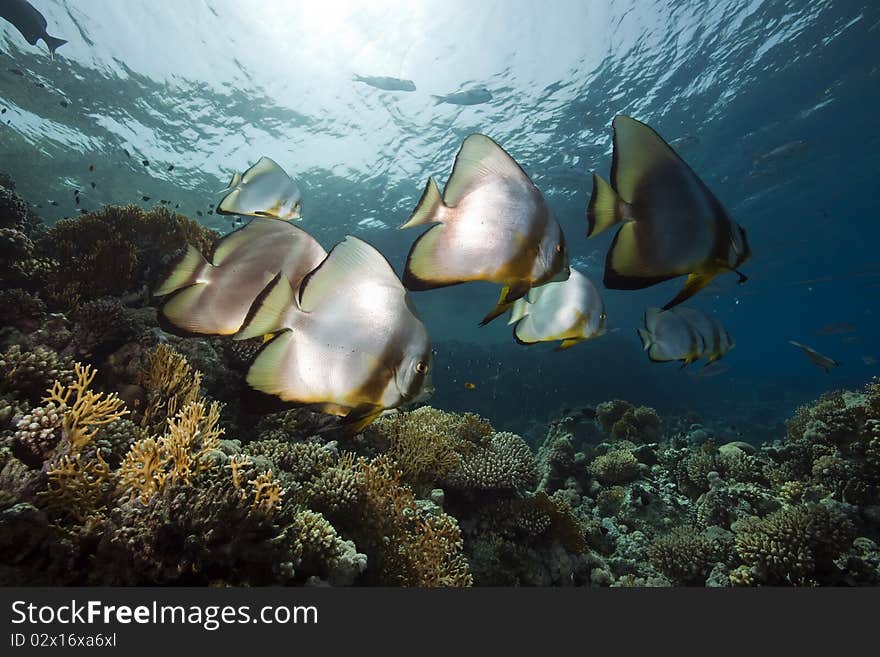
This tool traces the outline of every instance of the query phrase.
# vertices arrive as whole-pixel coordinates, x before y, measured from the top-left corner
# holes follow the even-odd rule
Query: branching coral
[[[641,472],[641,466],[631,451],[626,449],[614,449],[595,458],[588,467],[589,472],[602,484],[607,486],[631,482],[638,478]]]
[[[655,568],[670,579],[675,584],[687,586],[703,586],[715,563],[724,559],[726,550],[722,543],[698,530],[687,526],[679,526],[662,536],[655,539],[648,550],[648,559]]]
[[[852,523],[840,512],[819,503],[785,507],[761,519],[755,517],[744,520],[734,525],[736,553],[751,570],[752,576],[756,581],[767,584],[806,585],[827,582],[834,567],[832,561],[850,546],[855,532]]]
[[[461,490],[511,490],[526,489],[534,486],[537,478],[537,464],[534,455],[525,441],[518,435],[507,432],[494,433],[486,442],[484,446],[476,445],[465,453],[460,454],[460,465],[442,479],[443,484]]]
[[[12,392],[22,398],[32,401],[38,401],[56,380],[63,386],[74,381],[73,360],[69,357],[63,357],[53,350],[43,346],[37,346],[30,350],[24,350],[18,345],[13,345],[0,355],[0,392]]]
[[[140,424],[152,433],[162,433],[167,420],[172,417],[181,409],[199,399],[201,380],[201,373],[192,369],[184,356],[180,355],[167,345],[161,343],[150,357],[140,377],[140,384],[145,389],[146,403]]]

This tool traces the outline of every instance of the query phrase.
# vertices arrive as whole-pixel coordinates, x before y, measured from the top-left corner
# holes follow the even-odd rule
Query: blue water
[[[168,198],[190,216],[214,206],[230,174],[269,154],[301,183],[304,227],[328,248],[347,234],[357,234],[381,249],[399,272],[418,230],[396,231],[411,212],[429,174],[445,181],[462,138],[475,131],[489,134],[518,160],[543,192],[565,231],[574,264],[599,284],[613,333],[560,354],[545,346],[520,347],[501,320],[481,329],[476,324],[496,300],[497,288],[483,283],[414,294],[436,348],[434,405],[453,410],[477,410],[504,428],[535,434],[559,409],[620,396],[673,414],[692,410],[770,432],[797,406],[828,389],[861,386],[880,369],[880,252],[876,180],[880,167],[880,3],[855,1],[727,2],[676,1],[316,2],[213,0],[159,3],[136,0],[31,0],[49,21],[49,33],[69,40],[51,60],[42,44],[30,47],[10,24],[0,22],[0,164],[48,223],[75,213],[73,188],[81,189],[84,208]],[[748,232],[755,258],[743,268],[750,281],[739,287],[732,275],[721,277],[690,304],[719,317],[738,343],[724,361],[729,369],[711,377],[646,360],[635,332],[646,306],[661,305],[676,293],[680,280],[633,293],[601,288],[604,259],[612,234],[587,240],[585,214],[593,169],[607,176],[611,157],[611,118],[621,112],[649,123],[668,140],[680,139],[680,152]],[[430,97],[471,86],[489,88],[494,100],[475,106],[434,105]],[[395,76],[415,81],[416,92],[385,92],[352,80],[354,74]],[[790,338],[806,343],[843,363],[827,375],[787,343]],[[200,221],[225,233],[230,221],[206,213]],[[796,142],[801,146],[788,156],[768,157],[775,148]]]

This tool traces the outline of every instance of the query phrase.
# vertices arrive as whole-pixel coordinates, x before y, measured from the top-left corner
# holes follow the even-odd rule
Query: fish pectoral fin
[[[570,338],[562,341],[555,349],[555,351],[561,351],[566,350],[583,341],[583,338]]]
[[[162,296],[183,288],[198,283],[198,279],[205,269],[213,267],[197,249],[188,243],[183,256],[160,286],[154,292],[154,296]]]
[[[484,326],[504,313],[513,305],[516,300],[520,299],[528,292],[529,288],[527,284],[517,284],[513,286],[506,286],[502,289],[499,300],[495,307],[482,319],[479,325]]]
[[[690,298],[709,284],[718,272],[713,271],[709,273],[690,273],[682,290],[669,302],[663,308],[663,310],[668,310]]]

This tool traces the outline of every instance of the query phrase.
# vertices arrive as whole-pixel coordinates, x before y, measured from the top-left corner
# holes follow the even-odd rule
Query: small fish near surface
[[[16,27],[29,44],[36,45],[38,40],[42,39],[47,46],[53,58],[56,50],[68,41],[63,39],[50,36],[47,32],[47,22],[44,16],[26,0],[0,0],[0,16]]]
[[[812,348],[795,341],[789,339],[789,343],[802,351],[805,355],[813,364],[822,369],[827,373],[831,373],[831,370],[839,366],[840,362],[822,354]]]
[[[434,101],[435,105],[444,104],[450,104],[464,106],[469,106],[482,104],[490,102],[493,98],[492,94],[485,88],[481,87],[478,87],[444,95],[432,95],[431,97]]]
[[[610,185],[597,174],[593,173],[593,190],[587,213],[589,238],[621,223],[606,257],[604,284],[611,289],[640,289],[682,276],[688,276],[683,290],[662,308],[668,309],[684,301],[705,287],[720,273],[730,271],[737,273],[741,284],[747,278],[736,269],[750,258],[751,253],[745,230],[732,219],[715,196],[693,171],[652,128],[627,116],[619,115],[613,120],[614,143]]]
[[[383,411],[422,401],[432,390],[429,377],[432,351],[426,328],[414,311],[405,289],[384,256],[363,240],[349,236],[333,248],[321,264],[305,278],[298,292],[285,277],[276,277],[257,299],[245,325],[235,339],[245,339],[269,333],[277,334],[262,347],[246,376],[247,384],[254,390],[292,405],[309,407],[331,415],[344,416],[343,427],[357,434]]]
[[[304,231],[288,223],[265,218],[255,218],[250,223],[219,240],[207,258],[191,246],[187,246],[186,253],[155,292],[156,296],[169,295],[159,309],[160,324],[164,330],[179,335],[234,335],[241,328],[254,301],[269,282],[280,272],[289,285],[297,290],[303,278],[323,260],[327,254],[317,241]]]
[[[678,307],[666,311],[656,308],[647,308],[644,318],[644,328],[638,329],[638,334],[642,341],[643,347],[652,362],[682,361],[684,367],[702,358],[707,359],[707,365],[716,362],[734,347],[735,343],[731,336],[717,320],[693,309]]]
[[[596,288],[586,276],[572,268],[566,281],[548,283],[530,290],[527,296],[515,301],[508,324],[514,324],[514,338],[521,344],[562,341],[556,350],[564,350],[582,341],[602,336],[606,331],[606,315],[603,302]]]
[[[224,215],[241,215],[269,217],[286,221],[301,219],[301,194],[297,183],[272,159],[264,156],[243,174],[234,173],[227,188],[220,193],[227,193],[216,208],[216,213]]]
[[[532,288],[554,280],[566,280],[569,275],[568,253],[563,232],[540,192],[513,158],[488,136],[475,134],[466,138],[457,154],[452,173],[442,195],[434,178],[429,179],[421,198],[412,215],[400,228],[437,224],[417,238],[410,250],[403,275],[404,285],[410,290],[426,290],[480,280],[504,285],[499,302],[482,320],[481,326],[501,315]]]
[[[809,143],[805,140],[794,140],[774,148],[767,152],[756,156],[752,162],[755,167],[777,160],[787,159],[803,152],[809,147]]]
[[[392,77],[354,75],[353,80],[384,91],[388,91],[413,92],[417,90],[414,81]]]

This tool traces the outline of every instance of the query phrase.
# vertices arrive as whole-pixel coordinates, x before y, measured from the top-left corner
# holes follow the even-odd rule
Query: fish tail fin
[[[446,207],[438,185],[434,177],[429,177],[422,195],[415,209],[407,221],[399,227],[400,229],[429,224],[438,222],[443,209]]]
[[[212,266],[197,249],[188,244],[182,259],[175,265],[166,279],[154,292],[154,296],[163,296],[180,289],[194,284],[198,281],[199,275]]]
[[[60,38],[49,36],[47,33],[43,38],[50,52],[50,55],[54,58],[55,51],[61,46],[67,43],[68,41]]]
[[[623,220],[622,206],[619,197],[612,187],[602,178],[597,174],[593,172],[593,185],[591,198],[587,211],[588,229],[587,236],[591,237],[607,229]]]
[[[637,331],[642,343],[644,351],[648,351],[652,347],[654,343],[654,339],[652,334],[648,330],[639,328]]]
[[[286,328],[291,328],[290,313],[297,309],[296,294],[286,277],[279,273],[266,286],[255,299],[241,328],[234,336],[234,340],[243,340],[277,333]]]
[[[445,98],[442,96],[434,95],[430,95],[435,107],[444,102]]]
[[[506,312],[513,305],[516,300],[521,299],[528,290],[528,287],[516,286],[511,287],[505,286],[502,290],[497,304],[481,321],[478,325],[484,326]]]
[[[663,307],[664,311],[669,309],[687,300],[708,285],[713,279],[717,272],[708,272],[704,273],[690,273],[683,288],[674,298]]]
[[[510,318],[507,325],[513,324],[519,321],[524,317],[529,314],[529,305],[526,299],[522,298],[516,300],[513,305]]]

